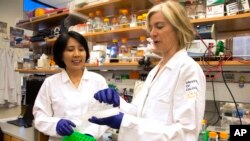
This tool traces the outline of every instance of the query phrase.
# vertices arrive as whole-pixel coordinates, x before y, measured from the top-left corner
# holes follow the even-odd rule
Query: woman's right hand
[[[65,119],[60,119],[57,124],[56,129],[56,131],[59,135],[64,136],[68,136],[72,134],[73,132],[73,127],[77,127],[76,126],[72,121]]]
[[[113,104],[114,107],[116,107],[120,106],[120,98],[118,93],[115,89],[109,88],[105,89],[104,89],[97,92],[94,96],[94,98],[100,102],[101,103],[103,102],[109,104]]]

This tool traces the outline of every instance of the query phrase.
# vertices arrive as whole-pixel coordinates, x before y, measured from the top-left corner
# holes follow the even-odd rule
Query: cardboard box
[[[222,4],[218,5],[210,6],[206,8],[206,12],[207,16],[205,17],[209,18],[214,17],[219,17],[224,16],[224,4]]]

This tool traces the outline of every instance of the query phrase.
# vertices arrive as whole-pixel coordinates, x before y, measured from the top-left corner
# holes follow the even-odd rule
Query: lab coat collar
[[[174,54],[174,57],[173,55],[167,63],[166,63],[164,67],[169,68],[171,71],[176,65],[176,63],[180,62],[178,60],[181,58],[179,57],[183,55],[181,54],[187,54],[186,48],[185,48],[183,49],[182,49],[178,51]]]
[[[70,79],[65,69],[62,69],[61,75],[62,73],[61,77],[62,75],[62,82],[65,83],[70,81]],[[88,68],[84,68],[84,72],[82,77],[81,80],[88,80],[90,77],[91,76],[87,74],[90,72],[86,69]]]

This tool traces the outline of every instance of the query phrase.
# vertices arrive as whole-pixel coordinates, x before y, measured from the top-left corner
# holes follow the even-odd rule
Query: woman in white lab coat
[[[153,43],[152,51],[163,57],[160,61],[150,72],[141,91],[136,97],[130,105],[119,97],[116,91],[111,89],[104,89],[95,94],[95,98],[100,101],[111,104],[115,106],[120,106],[121,112],[117,115],[105,118],[99,118],[93,117],[88,120],[99,125],[106,125],[119,130],[118,141],[194,141],[198,140],[198,135],[201,128],[201,121],[204,115],[205,101],[205,95],[206,81],[202,68],[193,59],[188,56],[186,50],[187,44],[193,40],[194,36],[194,30],[183,7],[177,2],[170,0],[155,6],[148,12],[147,21],[147,27],[150,33]]]
[[[75,127],[82,132],[91,135],[98,139],[102,133],[108,128],[104,126],[100,126],[93,124],[87,127],[83,127],[83,125],[86,125],[87,119],[83,120],[85,114],[90,110],[91,103],[94,103],[95,99],[94,100],[93,96],[98,90],[104,89],[108,87],[105,78],[98,74],[93,72],[88,71],[85,67],[85,63],[89,57],[89,51],[87,43],[84,37],[80,34],[76,32],[70,31],[59,36],[54,45],[53,52],[54,59],[57,65],[62,68],[62,72],[53,75],[45,79],[44,83],[41,87],[36,99],[33,110],[35,128],[41,132],[45,134],[50,136],[50,141],[61,141],[62,136],[66,136],[72,134]]]

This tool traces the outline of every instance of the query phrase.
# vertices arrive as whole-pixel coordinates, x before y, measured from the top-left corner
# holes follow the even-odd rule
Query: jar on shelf
[[[195,19],[195,13],[196,15],[195,9],[196,11],[195,7],[196,7],[195,3],[193,3],[189,0],[187,0],[186,2],[185,0],[184,6],[185,4],[185,9],[189,18],[191,19]]]
[[[110,58],[113,59],[117,58],[118,56],[119,51],[118,40],[117,39],[113,39],[112,42],[111,46],[109,47],[110,51]]]
[[[120,21],[119,22],[122,28],[128,28],[130,25],[130,19],[128,15],[128,10],[127,9],[123,9],[122,12],[122,16],[121,14]]]
[[[94,18],[95,16],[93,12],[91,12],[88,14],[89,18],[88,18],[86,23],[87,25],[87,32],[93,32]]]
[[[139,16],[137,16],[137,26],[142,26],[143,24],[143,16],[141,15]]]
[[[146,26],[146,22],[147,18],[146,20],[147,16],[147,13],[143,13],[145,14],[142,14],[142,19],[143,17],[142,24],[144,26]]]
[[[115,30],[120,29],[120,27],[117,17],[113,17],[111,23],[111,30]]]
[[[93,26],[94,32],[99,32],[103,31],[103,21],[102,12],[99,10],[97,10],[96,13],[96,15],[94,19],[94,23]]]
[[[139,41],[140,39],[140,41],[137,47],[136,57],[140,58],[143,57],[145,48],[147,47],[147,43],[146,38],[145,36],[140,36]]]
[[[198,0],[197,6],[196,9],[196,14],[197,18],[206,18],[206,1],[204,0]]]
[[[104,21],[103,26],[103,30],[106,31],[110,31],[110,22],[109,18],[104,18],[103,23]]]

